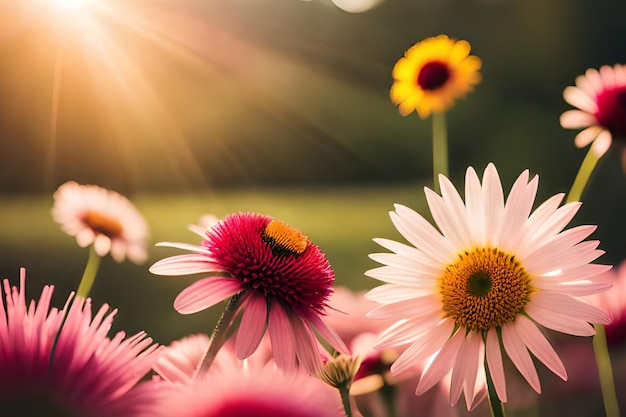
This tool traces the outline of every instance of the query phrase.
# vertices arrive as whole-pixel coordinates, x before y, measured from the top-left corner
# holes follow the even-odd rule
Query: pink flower
[[[124,332],[119,332],[110,340],[106,335],[111,327],[115,310],[107,314],[109,307],[105,304],[92,316],[90,299],[74,298],[70,296],[63,310],[50,308],[53,286],[45,286],[38,302],[31,301],[27,306],[25,296],[25,273],[22,269],[19,288],[11,287],[8,280],[3,281],[6,303],[0,303],[0,405],[3,415],[31,415],[93,417],[115,417],[136,416],[148,409],[154,401],[152,390],[136,384],[149,371],[158,354],[158,348],[143,331],[126,339]]]
[[[406,347],[390,369],[395,374],[417,365],[426,364],[415,393],[420,394],[434,386],[452,370],[450,389],[451,404],[456,404],[463,390],[468,408],[473,404],[481,384],[476,382],[484,377],[484,360],[488,364],[498,397],[503,402],[507,401],[503,356],[504,352],[531,386],[540,393],[540,381],[530,353],[562,379],[568,378],[560,358],[541,331],[539,326],[573,335],[590,336],[595,333],[591,323],[607,323],[609,318],[605,313],[583,301],[578,297],[606,290],[608,286],[589,279],[607,270],[609,266],[590,264],[604,252],[597,249],[599,241],[583,241],[595,230],[595,226],[579,226],[563,231],[582,203],[576,202],[559,207],[563,194],[552,197],[531,213],[538,186],[538,177],[529,180],[529,171],[523,172],[515,182],[506,200],[496,168],[489,163],[481,182],[473,168],[467,170],[465,184],[465,203],[448,178],[440,176],[441,196],[426,187],[425,194],[437,228],[415,211],[398,204],[390,215],[395,227],[412,245],[385,239],[375,239],[379,244],[392,252],[369,255],[384,266],[370,270],[366,274],[387,283],[370,291],[367,296],[380,304],[370,316],[403,320],[382,335],[376,348]]]
[[[125,197],[117,193],[95,185],[80,185],[73,181],[68,181],[59,187],[54,194],[54,204],[52,210],[53,218],[69,236],[75,236],[79,247],[86,247],[93,244],[96,252],[101,258],[110,252],[112,258],[118,262],[122,262],[126,257],[133,262],[139,264],[144,262],[147,258],[146,245],[148,234],[148,226],[143,217],[132,203]]]
[[[177,384],[163,387],[157,407],[159,411],[155,416],[169,417],[174,416],[183,417],[345,417],[338,392],[315,376],[306,374],[301,371],[285,372],[274,366],[259,367],[255,366],[232,366],[234,367],[214,368],[196,378],[189,385]]]
[[[236,294],[241,296],[243,312],[235,346],[236,356],[241,359],[249,357],[257,348],[267,329],[270,336],[274,359],[281,368],[292,368],[299,362],[313,373],[321,367],[321,351],[313,331],[317,331],[339,351],[348,351],[342,341],[324,323],[320,317],[325,313],[328,298],[332,292],[334,274],[323,252],[299,231],[283,222],[264,215],[252,213],[237,213],[228,216],[207,231],[200,246],[166,242],[159,245],[191,250],[193,254],[180,255],[164,259],[154,264],[149,271],[161,275],[181,275],[211,272],[215,274],[198,281],[186,288],[175,299],[174,308],[182,314],[190,314],[210,307]]]
[[[626,67],[618,64],[612,67],[607,65],[603,66],[598,70],[590,69],[576,78],[576,86],[568,86],[562,94],[566,102],[579,109],[563,112],[560,119],[561,125],[565,128],[576,129],[585,128],[575,137],[575,145],[580,148],[584,147],[592,143],[592,149],[598,158],[607,152],[614,140],[623,145],[626,138]],[[626,148],[622,145],[622,160],[626,169]]]
[[[611,322],[606,324],[605,328],[607,343],[612,347],[622,344],[626,341],[626,261],[623,261],[618,267],[610,270],[598,277],[599,281],[611,285],[610,289],[604,292],[585,297],[591,303],[607,313],[609,315]]]

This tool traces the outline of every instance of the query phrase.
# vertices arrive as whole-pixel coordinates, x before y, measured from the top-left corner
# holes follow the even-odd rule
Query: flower
[[[54,219],[68,235],[75,236],[79,247],[86,247],[92,244],[97,254],[102,257],[110,252],[112,258],[118,262],[122,262],[125,257],[137,264],[143,263],[147,259],[146,244],[148,233],[148,226],[145,220],[133,204],[125,197],[117,193],[95,185],[81,185],[73,181],[68,181],[60,186],[54,194],[54,204],[52,210],[52,215]]]
[[[391,88],[390,95],[392,102],[398,105],[400,113],[405,116],[415,110],[421,118],[426,118],[433,112],[443,112],[451,107],[455,99],[464,97],[481,79],[480,70],[482,63],[478,57],[469,55],[470,51],[470,45],[466,40],[456,41],[445,35],[437,35],[418,42],[405,52],[404,57],[400,58],[395,65],[392,72],[394,82]]]
[[[54,287],[44,286],[38,302],[32,301],[27,305],[25,297],[25,272],[22,268],[19,288],[11,287],[7,278],[3,282],[6,304],[0,302],[0,407],[5,415],[35,415],[89,417],[111,417],[134,416],[150,407],[154,400],[151,389],[146,389],[137,382],[149,371],[159,352],[158,347],[143,331],[126,339],[124,332],[119,332],[110,340],[106,335],[111,327],[116,311],[108,312],[108,305],[104,305],[92,316],[90,299],[70,296],[62,310],[50,307]]]
[[[606,337],[608,345],[616,348],[626,342],[626,261],[622,261],[619,267],[610,270],[598,277],[599,281],[609,284],[612,287],[607,291],[589,296],[584,298],[591,303],[607,313],[612,321],[605,326]]]
[[[370,254],[372,259],[385,265],[365,272],[370,276],[387,283],[371,290],[366,296],[381,304],[369,313],[371,317],[393,317],[402,321],[381,335],[377,348],[401,345],[409,345],[390,368],[394,374],[418,364],[426,364],[415,393],[420,394],[429,390],[451,370],[450,402],[456,405],[462,389],[468,404],[472,403],[477,388],[476,380],[484,376],[483,364],[486,358],[499,400],[506,402],[506,388],[502,357],[504,352],[535,391],[540,392],[539,378],[529,351],[559,377],[567,379],[566,369],[538,325],[567,334],[589,336],[595,333],[592,323],[607,323],[608,315],[581,300],[581,296],[605,290],[608,286],[590,279],[611,267],[590,263],[602,254],[597,241],[584,241],[597,227],[582,225],[563,231],[582,203],[575,202],[559,207],[563,194],[553,196],[531,213],[538,186],[538,176],[529,181],[529,171],[524,171],[515,182],[505,203],[502,186],[495,165],[488,164],[481,183],[473,168],[468,168],[465,183],[465,204],[447,177],[439,176],[442,196],[425,187],[427,201],[438,229],[413,210],[398,204],[390,215],[395,227],[413,246],[385,239],[374,240],[393,253]]]
[[[345,345],[319,317],[325,313],[327,299],[331,295],[334,273],[323,252],[302,233],[283,222],[264,215],[253,213],[236,213],[228,216],[207,231],[200,246],[178,243],[163,242],[158,245],[191,250],[193,254],[179,255],[156,262],[150,269],[152,273],[163,275],[179,275],[212,272],[216,274],[197,281],[182,291],[175,300],[174,307],[179,313],[190,314],[210,307],[238,293],[244,310],[236,340],[235,349],[237,357],[241,359],[247,358],[257,349],[266,330],[269,332],[274,359],[280,367],[289,368],[301,362],[311,373],[316,371],[322,366],[319,342],[314,335],[315,329],[339,351],[347,351]]]
[[[154,416],[201,417],[263,417],[267,416],[278,417],[345,417],[337,391],[323,382],[315,376],[307,374],[301,371],[285,372],[274,366],[231,366],[233,367],[213,368],[195,378],[189,385],[175,384],[166,385],[161,391],[161,395],[156,405],[159,412]]]
[[[614,140],[622,144],[626,141],[626,66],[617,64],[612,67],[607,65],[603,66],[598,70],[594,69],[587,69],[584,75],[578,76],[575,81],[576,86],[569,86],[564,89],[563,94],[565,101],[579,110],[568,110],[561,115],[560,122],[563,128],[577,129],[585,128],[575,136],[575,144],[579,149],[591,144],[591,148],[597,157],[601,157],[607,152]],[[626,169],[626,148],[622,146],[622,159],[623,165]]]

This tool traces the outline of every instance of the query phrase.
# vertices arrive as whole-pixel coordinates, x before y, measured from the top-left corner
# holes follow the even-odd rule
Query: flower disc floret
[[[520,263],[516,260],[514,255],[508,254],[495,248],[479,248],[460,253],[456,262],[447,266],[440,279],[440,291],[444,312],[462,327],[477,331],[484,331],[501,326],[508,322],[513,321],[529,301],[532,288],[530,284],[530,278]]]

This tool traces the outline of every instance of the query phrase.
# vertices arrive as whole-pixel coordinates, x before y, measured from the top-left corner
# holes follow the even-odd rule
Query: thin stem
[[[228,333],[239,311],[242,299],[241,292],[231,297],[229,300],[225,310],[219,319],[215,328],[212,333],[209,346],[196,372],[196,376],[206,372],[210,367],[217,355],[217,354],[228,338]]]
[[[379,395],[382,397],[384,406],[386,410],[386,417],[396,417],[395,397],[396,397],[395,387],[387,382],[385,378],[384,384],[379,391]]]
[[[492,417],[505,417],[504,407],[498,397],[489,369],[488,365],[485,359],[484,365],[486,374],[486,378],[488,391],[488,396]]]
[[[442,174],[447,177],[449,176],[448,161],[448,149],[447,130],[445,114],[444,112],[437,112],[432,114],[433,130],[433,143],[432,147],[433,153],[433,174],[434,188],[436,192],[439,192],[438,174]]]
[[[595,324],[594,326],[596,333],[593,338],[593,345],[599,376],[606,417],[620,417],[620,412],[616,394],[612,367],[606,338],[606,334],[604,326],[600,324]]]
[[[599,160],[599,157],[594,153],[590,147],[581,165],[566,199],[566,203],[576,201],[580,201],[583,192],[593,171]]]
[[[341,385],[343,386],[338,387],[342,401],[343,406],[345,411],[346,417],[352,417],[352,412],[349,393],[349,389],[345,385]]]
[[[93,244],[90,248],[89,257],[82,277],[78,288],[76,294],[78,297],[87,298],[93,285],[100,264],[101,258],[96,252]]]

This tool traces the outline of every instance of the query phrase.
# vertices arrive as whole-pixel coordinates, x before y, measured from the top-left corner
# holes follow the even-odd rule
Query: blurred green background
[[[538,201],[568,190],[586,151],[573,147],[574,132],[559,127],[559,114],[571,108],[562,99],[562,90],[587,68],[626,62],[625,2],[621,0],[576,1],[568,0],[385,0],[363,13],[347,13],[328,0],[111,0],[87,16],[61,16],[58,11],[17,1],[0,2],[0,275],[17,282],[20,266],[28,269],[28,295],[36,298],[43,284],[55,284],[57,306],[77,286],[88,255],[63,233],[50,217],[53,190],[67,180],[97,184],[128,195],[151,224],[150,261],[141,266],[104,259],[92,295],[96,305],[106,302],[120,310],[114,327],[132,333],[144,329],[161,344],[194,332],[209,332],[220,308],[182,317],[171,308],[175,294],[199,277],[155,277],[147,271],[149,264],[178,251],[152,246],[159,241],[197,242],[186,226],[208,212],[221,217],[235,211],[256,211],[279,218],[302,230],[326,252],[336,272],[338,284],[364,289],[377,284],[362,274],[374,265],[366,255],[377,250],[373,237],[399,238],[387,215],[395,203],[407,204],[425,214],[423,187],[432,185],[430,120],[400,116],[388,97],[393,65],[414,42],[442,33],[471,42],[473,54],[483,59],[483,82],[447,114],[452,180],[461,186],[466,168],[472,164],[481,173],[489,161],[496,163],[506,191],[524,168],[541,176]],[[613,150],[599,165],[583,198],[584,204],[574,223],[598,224],[604,263],[619,263],[625,257],[624,232],[625,182],[617,150]]]

